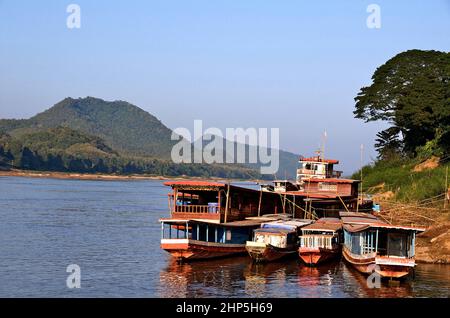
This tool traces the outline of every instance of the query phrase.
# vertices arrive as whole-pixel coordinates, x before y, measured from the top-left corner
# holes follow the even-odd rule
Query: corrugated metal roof
[[[226,184],[224,183],[208,181],[198,181],[188,180],[184,180],[182,181],[170,181],[164,182],[164,185],[169,186],[196,186],[215,187],[225,187]]]
[[[360,224],[344,224],[344,226],[343,226],[346,231],[354,233],[355,232],[359,232],[367,229],[370,228],[370,225]]]
[[[383,221],[379,219],[375,216],[370,214],[353,212],[339,212],[345,229],[351,232],[358,232],[366,229],[370,227],[371,228],[397,229],[400,230],[410,230],[414,231],[421,232],[425,231],[425,228],[415,227],[409,226],[393,225]]]
[[[281,233],[286,234],[295,232],[296,231],[291,229],[277,228],[259,228],[254,230],[256,234],[257,233]]]
[[[307,158],[303,157],[301,157],[300,156],[299,161],[304,161],[321,162],[334,164],[338,164],[339,162],[338,160],[332,159],[323,159],[320,157],[311,157]]]
[[[341,211],[340,213],[339,211],[339,216],[342,217],[359,217],[373,219],[378,219],[375,215],[367,213],[359,212],[351,212]]]
[[[305,184],[306,183],[311,182],[316,182],[333,183],[355,183],[359,182],[361,181],[352,179],[334,178],[316,178],[312,177],[314,178],[304,179]]]
[[[298,219],[296,220],[284,220],[268,222],[262,224],[261,227],[266,228],[288,229],[293,231],[299,228],[309,224],[313,221],[309,220],[302,220]]]
[[[243,220],[239,221],[236,221],[224,223],[220,224],[220,225],[228,227],[238,227],[243,226],[241,227],[250,226],[260,226],[262,222],[263,221],[253,220]]]
[[[340,219],[336,218],[321,218],[314,223],[310,225],[303,227],[302,230],[321,231],[330,231],[334,232],[340,230],[342,227],[342,222]]]

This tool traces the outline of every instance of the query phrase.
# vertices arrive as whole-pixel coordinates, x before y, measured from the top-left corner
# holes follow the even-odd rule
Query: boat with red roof
[[[306,264],[311,266],[315,266],[325,262],[340,257],[342,238],[342,223],[340,219],[336,218],[322,218],[310,225],[306,226],[301,229],[302,233],[299,244],[298,253],[301,260]]]

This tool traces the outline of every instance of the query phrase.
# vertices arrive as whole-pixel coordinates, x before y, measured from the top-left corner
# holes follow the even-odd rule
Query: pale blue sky
[[[356,170],[359,164],[359,150],[361,142],[366,145],[365,162],[375,157],[373,146],[376,131],[381,130],[382,124],[365,124],[353,118],[354,98],[362,86],[368,85],[375,69],[397,53],[410,49],[450,51],[450,0],[344,1],[182,0],[162,1],[50,0],[46,1],[0,0],[0,118],[27,118],[51,106],[66,96],[77,97],[93,96],[109,100],[126,100],[152,113],[171,128],[182,127],[193,128],[193,119],[202,119],[207,127],[280,127],[281,148],[306,155],[311,154],[318,147],[324,129],[328,132],[327,155],[341,159],[345,172]],[[67,29],[66,24],[66,8],[71,2],[81,6],[81,29]],[[367,5],[375,3],[381,7],[382,29],[370,29],[366,27]]]

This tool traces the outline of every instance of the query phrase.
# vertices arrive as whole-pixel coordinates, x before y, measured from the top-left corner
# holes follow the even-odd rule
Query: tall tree
[[[415,154],[416,148],[425,144],[430,140],[439,139],[437,143],[448,152],[447,138],[450,133],[450,52],[411,50],[397,55],[378,68],[372,76],[372,85],[362,88],[355,99],[356,103],[354,114],[356,118],[362,119],[367,122],[380,120],[389,122],[394,128],[391,133],[397,129],[402,137],[401,144],[403,151],[409,154]],[[386,147],[391,147],[393,144],[377,142],[379,151]],[[380,131],[379,140],[389,136]]]

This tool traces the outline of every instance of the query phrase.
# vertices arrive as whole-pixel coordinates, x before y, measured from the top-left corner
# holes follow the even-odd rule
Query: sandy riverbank
[[[418,235],[416,243],[416,261],[419,263],[429,263],[450,264],[450,222],[438,222],[430,227],[422,234]]]
[[[12,169],[13,170],[0,170],[0,177],[20,177],[43,178],[85,180],[124,181],[143,180],[162,180],[160,181],[169,180],[203,180],[206,178],[199,177],[179,176],[175,177],[148,175],[127,175],[105,174],[74,173],[66,172],[36,171],[32,171]],[[228,182],[238,182],[243,181],[250,182],[262,182],[257,180],[232,180],[220,178],[207,178],[210,180]],[[268,181],[261,181],[264,182]]]
[[[19,177],[42,178],[65,179],[92,180],[167,180],[167,178],[160,176],[134,175],[126,175],[92,174],[76,173],[54,172],[29,171],[19,170],[9,170],[7,171],[0,171],[0,176]]]

